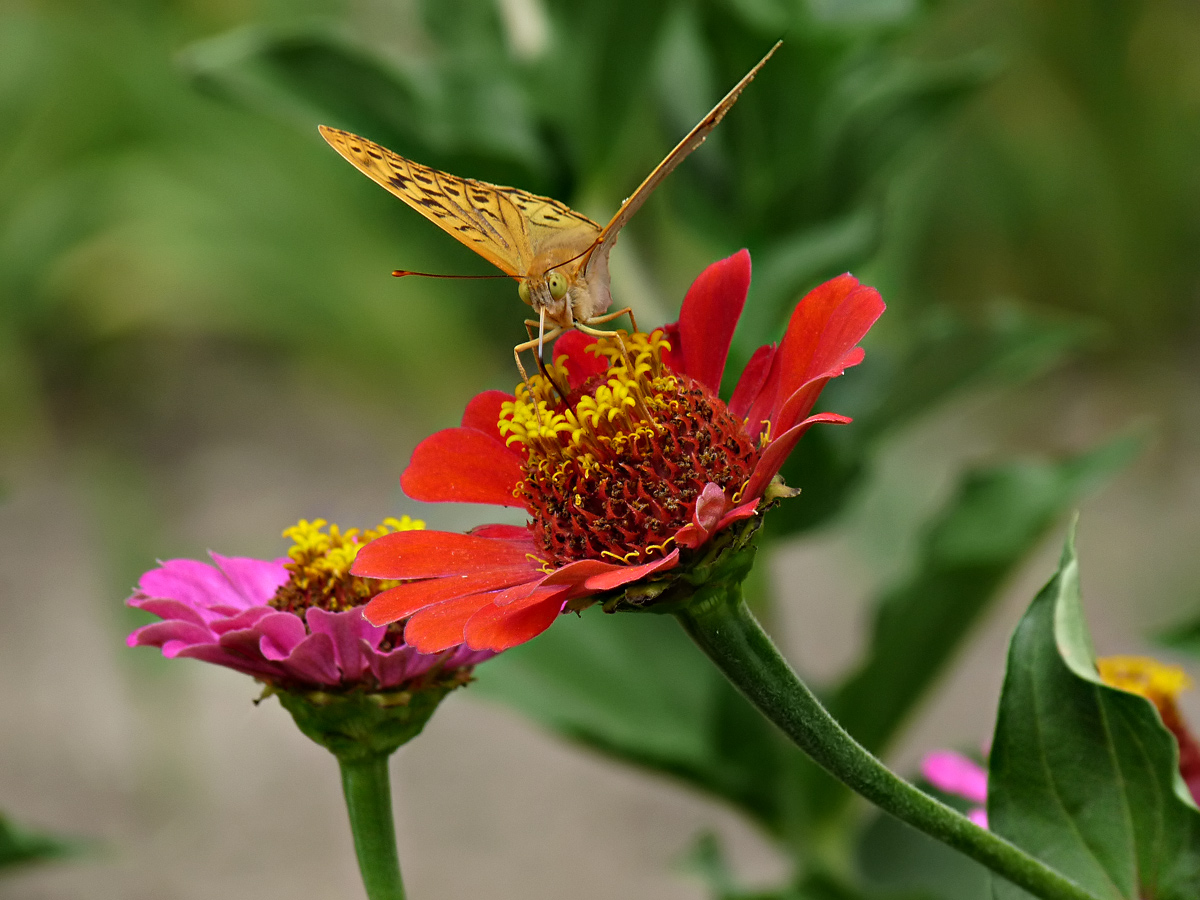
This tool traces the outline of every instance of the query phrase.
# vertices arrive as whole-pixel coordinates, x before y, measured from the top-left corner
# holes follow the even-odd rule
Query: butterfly
[[[352,165],[428,219],[518,282],[518,296],[538,314],[538,321],[526,320],[530,340],[513,348],[518,367],[524,377],[519,353],[537,347],[540,361],[542,343],[574,327],[595,334],[594,327],[629,313],[628,308],[611,313],[609,255],[621,230],[665,177],[701,144],[780,45],[779,41],[663,159],[603,227],[557,200],[518,189],[455,176],[414,162],[356,134],[322,125],[318,129],[327,142]],[[532,326],[538,326],[538,339],[533,338]],[[553,328],[546,333],[547,320]]]

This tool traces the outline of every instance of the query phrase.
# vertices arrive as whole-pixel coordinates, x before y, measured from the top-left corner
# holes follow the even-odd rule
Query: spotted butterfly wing
[[[459,177],[413,162],[371,141],[351,133],[321,125],[318,129],[327,142],[355,167],[439,227],[510,276],[521,278],[528,274],[532,261],[547,249],[561,247],[577,255],[586,252],[601,232],[599,225],[556,200],[517,189]]]

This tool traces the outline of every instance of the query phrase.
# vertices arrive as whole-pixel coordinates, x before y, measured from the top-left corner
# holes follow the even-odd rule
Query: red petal
[[[522,456],[507,449],[503,443],[472,428],[454,428],[438,432],[425,439],[415,448],[410,464],[401,477],[401,487],[410,498],[430,502],[473,502],[520,508],[524,504],[513,495],[513,490],[523,479]]]
[[[525,568],[537,572],[537,564],[528,559],[524,544],[449,532],[431,531],[405,531],[388,534],[372,541],[360,550],[351,568],[352,574],[375,578],[400,579],[440,578],[455,575],[474,575],[492,570]]]
[[[449,600],[423,610],[412,617],[405,626],[404,637],[406,643],[424,654],[438,652],[464,643],[466,625],[476,612],[491,605],[494,597],[493,592],[480,592]]]
[[[776,351],[776,346],[772,344],[759,347],[749,360],[735,388],[728,407],[732,415],[738,419],[745,419],[754,403],[762,392],[772,366]],[[754,426],[762,424],[749,422],[749,431],[752,437],[756,437],[758,429]]]
[[[661,360],[670,369],[677,372],[686,372],[686,364],[682,349],[682,341],[678,322],[673,322],[660,327],[669,346],[661,352]]]
[[[469,533],[473,536],[505,540],[511,542],[523,542],[528,546],[528,551],[532,552],[534,545],[532,535],[527,527],[501,524],[484,524],[471,529]]]
[[[596,338],[575,330],[567,332],[556,340],[552,358],[557,362],[564,356],[569,357],[566,364],[568,371],[568,389],[573,391],[578,389],[592,376],[604,373],[607,369],[608,362],[606,358],[590,352],[587,348],[596,342]]]
[[[529,567],[490,570],[472,575],[458,575],[405,583],[383,591],[368,602],[364,608],[364,616],[373,626],[385,625],[407,617],[429,606],[469,594],[509,587],[530,577]]]
[[[496,390],[490,390],[475,396],[466,406],[461,423],[463,427],[480,431],[503,444],[504,440],[499,431],[498,426],[502,403],[514,401],[514,395]]]
[[[814,289],[800,301],[792,315],[787,331],[778,351],[776,371],[771,373],[778,378],[771,420],[778,425],[780,408],[803,384],[836,367],[851,352],[884,310],[884,305],[877,291],[861,285],[852,275],[844,274]],[[791,426],[784,424],[779,430],[786,430]]]
[[[587,578],[582,587],[589,593],[607,591],[631,583],[656,572],[672,568],[678,563],[680,550],[676,549],[666,556],[650,562],[635,566],[626,566],[614,567],[610,571],[593,575]]]
[[[751,264],[749,252],[743,249],[729,257],[708,266],[691,285],[682,304],[679,325],[681,346],[676,352],[682,351],[686,374],[706,385],[715,393],[719,391],[725,364],[733,334],[745,302],[751,279]]]
[[[541,586],[523,601],[502,607],[490,606],[480,609],[468,622],[465,632],[467,645],[472,649],[501,651],[526,642],[546,630],[561,613],[563,589]]]
[[[840,376],[848,368],[861,363],[865,355],[861,347],[855,347],[840,360],[833,368],[806,382],[789,397],[784,399],[773,422],[774,428],[780,433],[789,430],[796,422],[809,414],[824,387],[832,378]]]
[[[818,423],[847,424],[851,422],[851,418],[831,413],[823,413],[812,416],[781,434],[767,446],[755,467],[743,496],[747,498],[756,498],[762,495],[768,484],[781,467],[793,448],[806,431],[813,425]]]

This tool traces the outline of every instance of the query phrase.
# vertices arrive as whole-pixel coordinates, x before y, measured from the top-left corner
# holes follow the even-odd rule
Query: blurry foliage
[[[311,0],[303,4],[145,0],[132,4],[24,0],[0,13],[0,436],[6,454],[59,445],[78,451],[98,507],[137,525],[99,529],[127,579],[161,547],[162,483],[204,427],[195,410],[227,405],[263,383],[282,395],[292,377],[323,379],[365,415],[414,418],[420,429],[452,422],[470,392],[515,381],[508,349],[521,335],[514,285],[389,279],[392,268],[486,274],[489,266],[354,171],[317,138],[319,121],[358,132],[426,165],[555,196],[601,222],[722,93],[782,34],[786,43],[701,150],[676,171],[623,233],[613,258],[613,292],[653,323],[667,318],[702,265],[747,245],[756,273],[730,366],[777,335],[795,299],[822,279],[849,268],[880,287],[891,306],[861,367],[831,384],[821,406],[856,416],[854,426],[811,431],[784,471],[805,493],[771,513],[767,538],[780,541],[832,523],[868,479],[874,457],[906,425],[967,390],[1024,383],[1114,334],[1113,351],[1160,354],[1193,346],[1200,286],[1200,13],[1188,4],[1101,0],[528,0]],[[586,629],[566,620],[540,639],[481,668],[479,686],[575,740],[646,768],[666,772],[734,805],[803,861],[791,886],[758,896],[738,891],[714,842],[701,843],[694,861],[718,897],[789,900],[974,896],[979,870],[898,825],[847,815],[846,796],[781,740],[664,619],[589,615]],[[850,729],[877,750],[890,743],[1010,574],[1061,514],[1133,452],[1127,440],[1064,461],[1001,463],[962,476],[961,488],[931,520],[906,574],[876,601],[876,632],[858,668],[825,694]]]
[[[25,829],[13,822],[0,812],[0,878],[8,870],[14,867],[32,863],[48,861],[76,855],[84,851],[87,847],[81,842]]]

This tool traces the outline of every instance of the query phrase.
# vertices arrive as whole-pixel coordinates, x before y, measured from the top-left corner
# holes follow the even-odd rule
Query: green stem
[[[971,823],[967,818],[898,777],[865,749],[830,715],[789,666],[742,600],[740,583],[711,582],[700,589],[692,601],[673,611],[689,635],[750,702],[834,777],[890,814],[969,856],[1016,885],[1045,900],[1097,900],[1090,893],[1004,839]]]
[[[338,756],[344,793],[359,866],[368,900],[404,900],[405,896],[401,875],[393,823],[387,754],[357,755]]]

